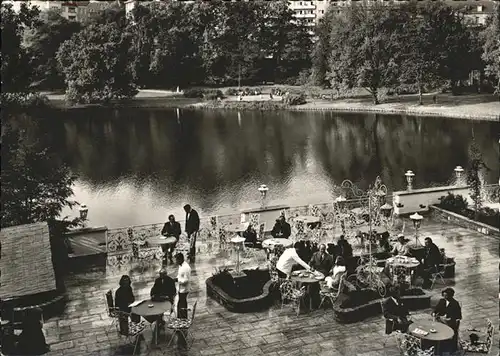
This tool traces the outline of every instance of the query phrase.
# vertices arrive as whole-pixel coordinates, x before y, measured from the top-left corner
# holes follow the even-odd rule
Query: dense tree
[[[440,60],[446,56],[436,41],[439,37],[440,25],[440,17],[441,5],[436,3],[427,3],[422,6],[418,3],[413,2],[402,8],[401,15],[405,17],[407,22],[401,44],[402,54],[402,64],[400,67],[400,78],[402,83],[416,84],[419,96],[419,104],[423,105],[422,94],[427,85],[431,86],[436,84],[440,77],[438,69],[440,64]]]
[[[133,81],[128,54],[130,47],[131,37],[116,24],[110,23],[108,24],[92,24],[62,44],[57,54],[57,58],[65,76],[66,88],[66,96],[69,101],[81,103],[107,102],[111,100],[129,98],[135,95],[137,91]]]
[[[34,83],[37,87],[45,89],[59,89],[64,88],[64,76],[60,68],[56,58],[56,54],[61,44],[72,37],[72,35],[80,31],[81,27],[80,23],[68,20],[62,16],[58,10],[49,10],[44,15],[41,24],[27,36],[27,46],[30,57],[30,63],[34,71]]]
[[[333,87],[339,89],[344,88],[363,87],[372,95],[374,103],[378,104],[378,92],[380,88],[389,87],[395,84],[398,77],[398,65],[401,53],[400,46],[405,21],[401,17],[398,9],[377,4],[371,5],[353,5],[349,7],[341,14],[334,17],[331,26],[329,66],[329,78]]]
[[[65,207],[71,207],[76,203],[70,199],[73,194],[72,187],[74,179],[71,175],[69,169],[60,160],[41,144],[40,140],[30,135],[30,131],[22,128],[14,128],[10,125],[4,125],[2,129],[2,177],[1,192],[2,196],[1,205],[1,227],[52,220],[56,219]]]
[[[1,35],[1,88],[2,92],[13,92],[24,91],[28,88],[31,78],[32,71],[26,49],[22,43],[23,36],[26,29],[34,29],[39,23],[39,10],[35,7],[29,7],[27,3],[23,2],[18,13],[15,12],[12,4],[2,2],[1,7],[1,23],[0,27]]]
[[[487,75],[494,79],[496,93],[500,96],[500,6],[496,5],[495,11],[487,28],[483,31],[482,36],[484,41],[482,58],[486,64],[485,71]]]
[[[312,50],[311,58],[312,62],[312,80],[314,84],[322,86],[329,86],[330,84],[327,78],[328,68],[328,61],[331,50],[331,42],[330,38],[331,34],[331,27],[337,17],[337,10],[333,7],[329,7],[324,16],[320,20],[316,28],[316,34],[317,38]]]

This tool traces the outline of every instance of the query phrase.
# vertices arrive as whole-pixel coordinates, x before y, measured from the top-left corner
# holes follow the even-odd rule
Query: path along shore
[[[500,121],[500,102],[497,97],[489,94],[480,94],[453,96],[446,94],[437,95],[437,104],[433,103],[432,94],[424,95],[424,105],[418,105],[416,95],[408,95],[388,98],[387,102],[376,105],[372,103],[370,98],[364,97],[360,98],[329,100],[308,98],[306,104],[295,106],[282,105],[280,96],[270,99],[269,94],[246,96],[239,102],[238,97],[228,97],[219,102],[205,101],[193,101],[192,99],[188,102],[178,97],[177,93],[164,90],[142,90],[126,107],[166,107],[197,108],[202,109],[267,110],[319,111],[353,112],[426,116],[433,116],[490,121]],[[48,94],[49,100],[59,107],[69,108],[64,103],[64,96]]]

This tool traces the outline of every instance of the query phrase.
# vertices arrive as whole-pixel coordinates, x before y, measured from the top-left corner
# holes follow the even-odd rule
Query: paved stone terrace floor
[[[151,350],[150,355],[283,355],[399,355],[394,339],[389,341],[387,347],[383,348],[384,332],[384,322],[381,316],[369,318],[361,322],[346,325],[336,322],[332,310],[319,310],[296,316],[293,310],[271,307],[268,311],[246,314],[231,313],[214,301],[206,297],[205,281],[213,272],[215,267],[224,263],[223,259],[212,256],[198,256],[196,263],[192,265],[192,290],[188,297],[189,305],[198,298],[198,308],[193,329],[196,336],[193,346],[189,351],[183,351],[175,345],[167,349],[164,336],[160,338],[160,350]],[[463,310],[463,326],[485,326],[485,318],[490,317],[495,325],[495,334],[493,355],[497,355],[498,345],[499,240],[467,229],[425,220],[421,236],[431,236],[439,247],[445,248],[448,256],[456,257],[456,278],[446,282],[456,290],[456,298],[461,302]],[[51,347],[50,355],[123,355],[131,353],[131,348],[123,347],[114,328],[109,328],[110,322],[106,312],[104,294],[107,289],[117,289],[120,273],[107,273],[103,270],[95,270],[84,273],[70,275],[67,280],[69,301],[63,315],[46,321],[47,340]],[[146,273],[131,272],[136,299],[147,297],[158,268],[153,266]],[[442,288],[439,284],[432,291],[432,306],[437,303]],[[431,309],[419,311],[414,319],[429,319]],[[148,328],[140,353],[146,354],[145,344],[151,340],[151,333]],[[176,267],[168,266],[170,274],[176,273]]]

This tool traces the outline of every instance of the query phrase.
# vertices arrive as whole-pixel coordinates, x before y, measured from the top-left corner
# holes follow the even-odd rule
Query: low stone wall
[[[263,287],[262,294],[255,297],[241,299],[237,299],[230,296],[224,291],[213,283],[213,277],[211,277],[206,280],[206,286],[207,296],[215,300],[229,311],[237,313],[245,313],[262,311],[263,310],[268,309],[272,302],[272,296],[270,289],[272,282],[270,279]]]
[[[381,303],[385,298],[381,298],[369,302],[363,305],[353,308],[341,308],[338,304],[334,304],[333,308],[335,317],[335,319],[341,323],[351,323],[360,321],[370,317],[378,315],[382,313]],[[419,296],[402,296],[401,298],[405,306],[410,310],[416,310],[430,308],[430,303],[431,295],[423,290],[424,294]]]
[[[500,230],[494,227],[469,219],[466,217],[456,213],[445,210],[436,206],[430,206],[430,212],[433,219],[443,222],[447,222],[466,228],[477,231],[485,235],[490,235],[496,238],[500,238]]]

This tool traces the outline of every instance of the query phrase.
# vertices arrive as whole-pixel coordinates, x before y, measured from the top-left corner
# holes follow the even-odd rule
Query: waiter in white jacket
[[[299,245],[297,241],[294,246],[290,248],[286,249],[280,257],[276,265],[277,270],[279,278],[288,278],[291,276],[292,268],[295,264],[299,264],[303,266],[306,270],[311,271],[315,270],[312,268],[298,256]]]
[[[187,319],[187,295],[189,291],[189,282],[191,271],[189,264],[185,260],[183,253],[179,253],[175,255],[176,263],[179,265],[177,278],[175,280],[178,284],[178,288],[177,317],[180,318]]]

